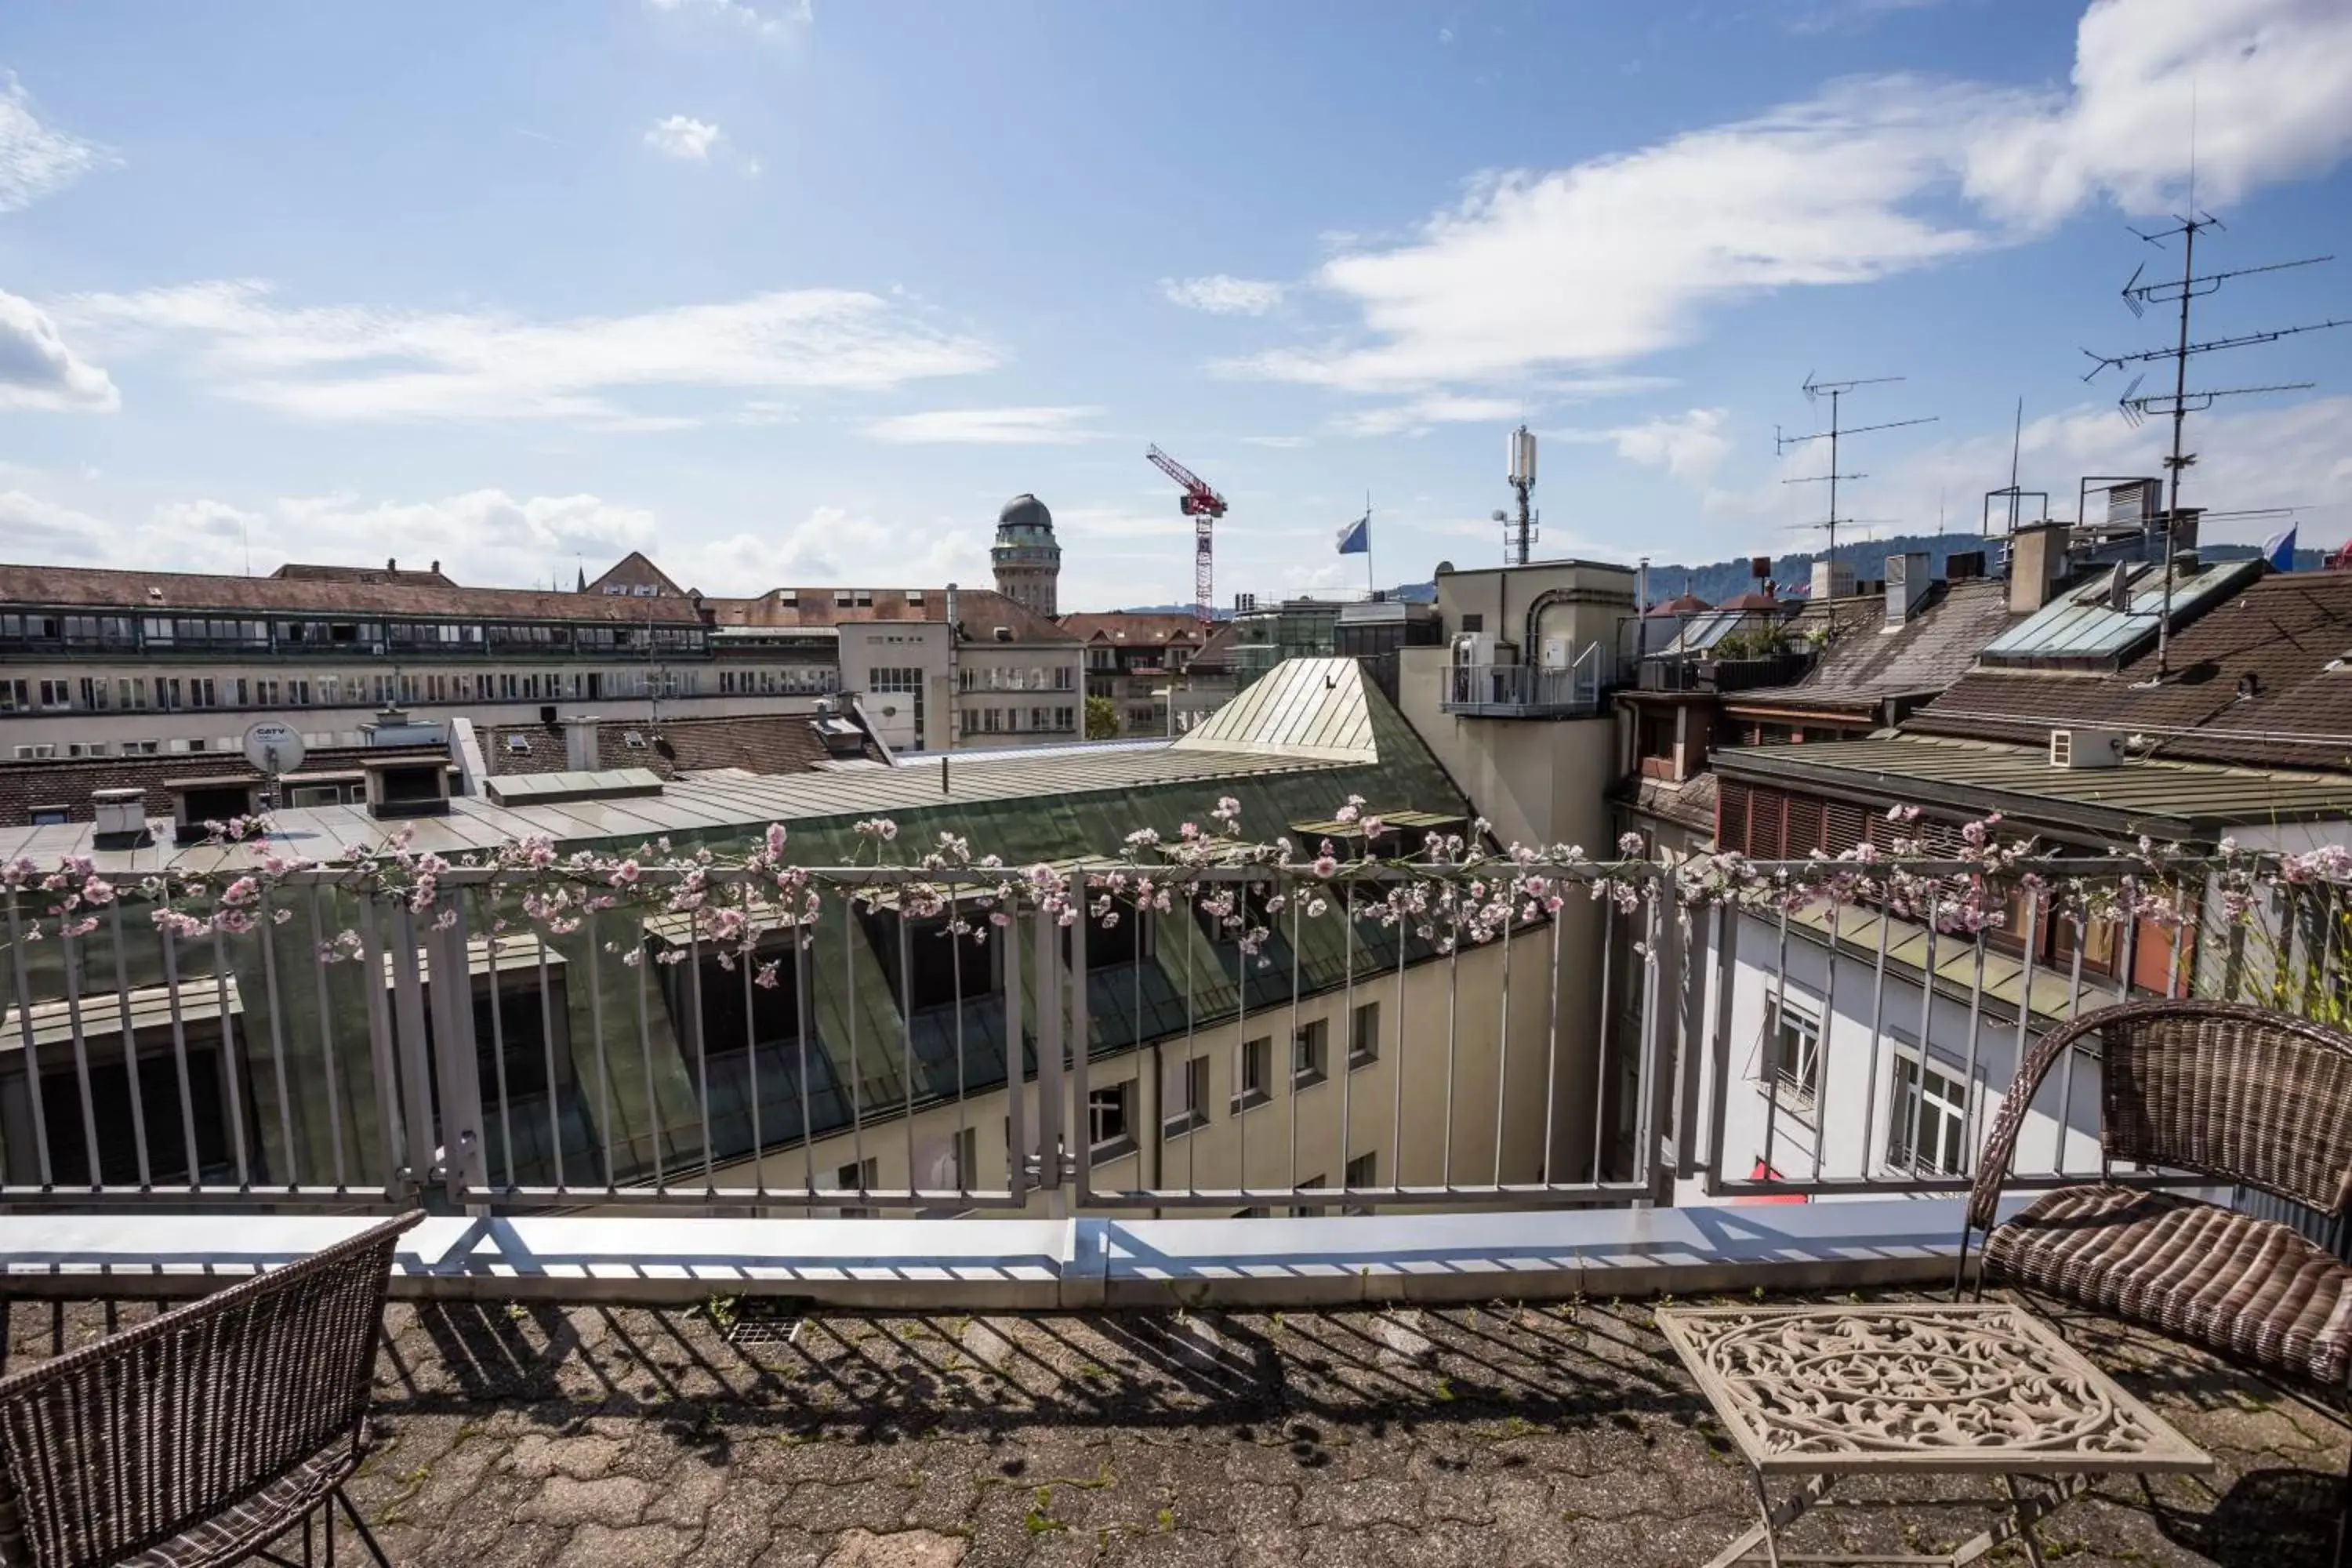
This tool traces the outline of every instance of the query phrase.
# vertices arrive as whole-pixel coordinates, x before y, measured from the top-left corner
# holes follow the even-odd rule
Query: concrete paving
[[[1012,1564],[1378,1565],[1699,1564],[1753,1519],[1748,1476],[1651,1322],[1654,1301],[1597,1301],[1373,1312],[809,1317],[716,1300],[690,1311],[489,1303],[394,1303],[376,1386],[377,1442],[351,1491],[399,1563],[845,1568],[995,1568]],[[2094,1317],[2059,1316],[2068,1339],[2221,1460],[2211,1478],[2110,1479],[2042,1526],[2053,1563],[2285,1567],[2324,1562],[2347,1446],[2344,1428],[2206,1356]],[[1991,1521],[1990,1486],[1985,1509],[1811,1516],[1793,1550],[1935,1551]],[[18,1368],[153,1312],[151,1303],[16,1302],[8,1310],[8,1367]],[[1840,1495],[1905,1497],[1931,1488],[1926,1481],[1841,1487]]]

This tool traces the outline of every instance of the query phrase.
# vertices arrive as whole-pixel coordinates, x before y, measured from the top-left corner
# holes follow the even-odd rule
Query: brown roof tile
[[[2076,726],[2116,729],[2148,736],[2157,756],[2352,771],[2352,668],[2330,668],[2352,650],[2352,573],[2296,573],[2267,575],[2174,634],[2165,681],[2150,685],[2158,664],[2153,645],[2113,674],[1978,668],[1910,718],[1905,727],[1920,732],[2033,743],[2053,729]],[[2250,679],[2250,694],[2241,697],[2241,683]]]
[[[698,622],[700,616],[691,602],[678,599],[635,599],[532,590],[463,587],[438,577],[421,583],[407,579],[430,574],[397,574],[401,581],[368,581],[364,571],[354,576],[317,574],[328,568],[310,568],[301,575],[255,577],[50,566],[0,564],[0,603],[68,608],[121,609],[148,614],[173,611],[272,612],[471,617],[558,621]]]
[[[145,791],[145,811],[150,817],[168,817],[173,810],[168,782],[199,777],[257,781],[261,777],[237,752],[204,752],[0,762],[0,826],[23,826],[34,806],[68,806],[71,822],[89,822],[94,819],[91,798],[96,790],[136,787]],[[396,757],[437,758],[447,754],[438,747],[333,747],[310,750],[300,773],[309,774],[358,770],[362,761]]]
[[[660,721],[606,720],[599,723],[598,765],[603,768],[646,767],[667,780],[682,773],[732,768],[765,774],[804,773],[830,757],[807,714],[761,714],[665,720]],[[492,776],[565,771],[568,766],[566,740],[562,725],[514,724],[484,729],[480,739],[485,763]],[[865,755],[878,762],[880,756],[869,744]],[[523,750],[513,750],[509,737],[520,739]],[[638,735],[643,745],[628,745],[630,733]]]
[[[1883,600],[1860,604],[1861,614],[1838,617],[1828,646],[1803,679],[1783,687],[1746,689],[1724,700],[1727,710],[1754,706],[1839,709],[1873,708],[1889,697],[1945,689],[1968,674],[1981,649],[2021,617],[2009,612],[2005,581],[1977,580],[1938,585],[1935,596],[1897,631],[1884,631]]]
[[[1061,616],[1062,629],[1088,643],[1101,642],[1116,646],[1167,646],[1199,647],[1202,640],[1201,625],[1192,614],[1182,612],[1082,612]]]

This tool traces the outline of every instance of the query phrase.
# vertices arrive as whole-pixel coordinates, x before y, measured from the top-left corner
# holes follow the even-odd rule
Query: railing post
[[[457,918],[446,927],[430,927],[432,993],[435,1014],[433,1035],[442,1133],[442,1161],[446,1197],[454,1205],[480,1202],[488,1184],[481,1101],[478,1044],[475,1036],[470,965],[463,899],[453,899],[449,906]],[[494,957],[489,980],[492,1008],[499,1005]],[[558,1085],[551,1077],[549,1092],[552,1100]]]
[[[1034,916],[1033,991],[1037,1017],[1039,1071],[1037,1152],[1039,1186],[1047,1191],[1055,1217],[1066,1217],[1068,1199],[1062,1179],[1065,1115],[1064,1026],[1067,1008],[1059,989],[1059,929],[1051,911],[1041,907]]]
[[[428,1078],[428,1039],[422,970],[415,914],[404,903],[393,906],[389,918],[389,976],[371,975],[371,982],[390,984],[393,1046],[397,1063],[397,1091],[400,1095],[406,1138],[406,1181],[413,1189],[423,1189],[433,1178],[436,1163],[436,1125],[432,1089]]]

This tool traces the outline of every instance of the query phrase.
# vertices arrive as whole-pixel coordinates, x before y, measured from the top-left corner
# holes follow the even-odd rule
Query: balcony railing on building
[[[545,892],[538,873],[484,867],[444,869],[437,908],[357,890],[346,868],[292,870],[243,905],[250,919],[178,937],[130,892],[61,928],[48,890],[7,895],[0,979],[0,1201],[37,1210],[130,1205],[329,1210],[424,1201],[456,1210],[950,1215],[983,1211],[1276,1214],[1952,1194],[1965,1190],[2005,1089],[2034,1036],[2132,991],[2341,1004],[2347,903],[2341,887],[2273,888],[2251,935],[2063,911],[2038,887],[1974,930],[1826,896],[1679,909],[1672,867],[1486,863],[1379,868],[1352,882],[1325,868],[1225,865],[1199,869],[1164,913],[1097,879],[1091,915],[1072,925],[996,871],[860,868],[822,873],[814,920],[751,915],[749,938],[715,942],[698,916],[606,907],[533,929],[522,905]],[[2053,1075],[2021,1138],[2017,1185],[2043,1187],[2097,1177],[2098,1058],[2083,1050]],[[1517,894],[1499,925],[1389,919],[1391,884],[1486,898],[1503,875],[1549,880],[1546,908]],[[2082,876],[2151,885],[2137,863],[2083,861]],[[1808,869],[1791,861],[1752,868],[1765,885]],[[715,900],[751,873],[704,871]]]
[[[1811,668],[1814,655],[1807,649],[1757,656],[1722,658],[1654,656],[1642,659],[1636,680],[1643,690],[1727,692],[1787,685],[1799,679]]]
[[[1570,665],[1557,667],[1518,664],[1457,664],[1447,668],[1441,710],[1463,716],[1497,718],[1557,718],[1590,716],[1599,711],[1609,678],[1608,649],[1597,642],[1587,646]]]

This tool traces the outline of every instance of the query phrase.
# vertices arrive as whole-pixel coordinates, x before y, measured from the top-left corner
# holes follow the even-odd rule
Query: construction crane
[[[1213,533],[1214,521],[1226,513],[1228,502],[1208,484],[1155,445],[1149,447],[1146,458],[1184,490],[1179,503],[1182,514],[1195,519],[1195,612],[1197,620],[1205,626],[1213,620]]]

